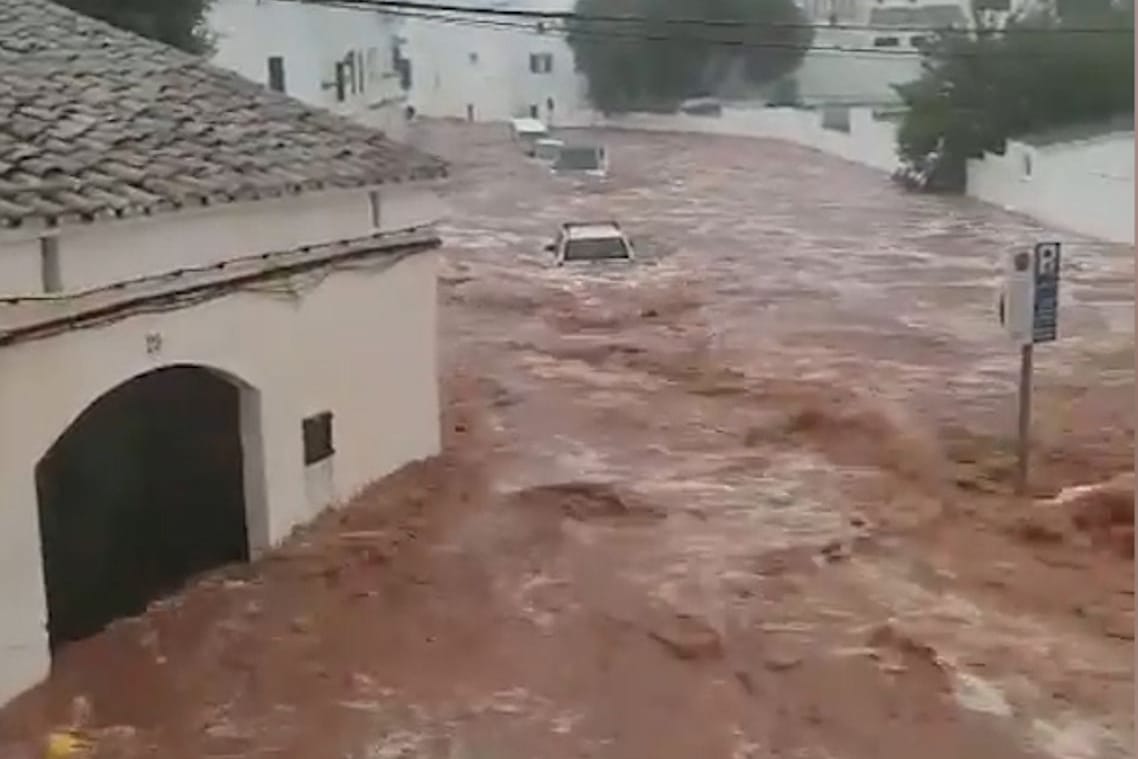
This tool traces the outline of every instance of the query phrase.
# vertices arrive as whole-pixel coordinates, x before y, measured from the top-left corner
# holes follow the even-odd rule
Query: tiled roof
[[[63,224],[277,196],[335,187],[352,187],[443,176],[444,163],[383,138],[381,134],[273,92],[187,54],[77,14],[46,0],[0,0],[0,228]]]

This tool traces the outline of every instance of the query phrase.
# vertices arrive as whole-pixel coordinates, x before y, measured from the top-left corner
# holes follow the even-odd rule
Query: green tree
[[[813,30],[792,0],[577,0],[574,17],[567,25],[569,43],[574,52],[578,70],[584,73],[591,103],[605,114],[640,109],[674,109],[684,98],[715,94],[729,78],[736,78],[756,87],[779,79],[796,69],[813,40]],[[633,20],[598,20],[619,17]]]
[[[917,161],[938,146],[943,151],[939,182],[950,189],[963,189],[966,160],[989,151],[1002,152],[1007,139],[1047,129],[1102,120],[1134,112],[1133,7],[1118,7],[1104,0],[1066,0],[1060,3],[1058,15],[1039,14],[1013,20],[1002,30],[979,28],[976,32],[954,31],[939,34],[924,52],[923,75],[916,81],[897,88],[908,108],[898,132],[898,152],[904,160]]]
[[[58,0],[64,5],[83,14],[100,19],[122,28],[193,53],[206,53],[211,49],[210,37],[205,24],[205,15],[212,0]]]

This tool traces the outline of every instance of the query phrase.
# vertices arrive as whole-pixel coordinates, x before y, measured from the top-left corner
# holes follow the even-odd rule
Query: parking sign
[[[1037,343],[1055,341],[1057,336],[1059,288],[1061,265],[1061,246],[1059,242],[1037,243],[1034,250],[1034,297],[1032,327],[1032,342]]]

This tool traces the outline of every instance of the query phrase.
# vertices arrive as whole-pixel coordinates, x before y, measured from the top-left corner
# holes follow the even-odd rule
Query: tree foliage
[[[1118,7],[1105,0],[1060,0],[1057,14],[1037,14],[1012,20],[1003,30],[980,28],[975,32],[959,31],[940,33],[924,52],[923,74],[917,81],[897,88],[908,108],[897,135],[901,158],[915,163],[934,149],[940,148],[942,181],[953,189],[963,188],[966,158],[980,156],[985,151],[1002,152],[1007,139],[1037,131],[1102,120],[1134,112],[1133,7]]]
[[[726,81],[739,81],[755,87],[777,80],[795,69],[813,40],[813,32],[793,0],[577,0],[574,17],[568,24],[568,41],[574,52],[578,70],[584,73],[591,103],[604,113],[643,109],[672,109],[685,98],[718,94]],[[634,21],[601,21],[597,17],[629,17]],[[711,25],[707,22],[738,21],[746,23]]]
[[[212,0],[58,0],[64,5],[76,11],[192,53],[207,53],[210,48],[210,38],[205,23],[205,15]]]

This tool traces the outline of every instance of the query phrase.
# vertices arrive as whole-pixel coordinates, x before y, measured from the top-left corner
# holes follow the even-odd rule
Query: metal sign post
[[[1018,426],[1017,449],[1017,465],[1015,485],[1015,491],[1018,496],[1026,493],[1028,477],[1028,465],[1030,449],[1030,420],[1033,365],[1033,345],[1029,343],[1021,347],[1021,359],[1019,384]]]
[[[1057,339],[1058,301],[1061,261],[1061,246],[1059,242],[1035,244],[1031,261],[1032,284],[1031,291],[1031,336],[1021,347],[1021,360],[1019,390],[1016,493],[1023,496],[1027,491],[1030,450],[1030,420],[1033,371],[1033,344],[1053,341]],[[1027,261],[1017,256],[1014,267],[1022,272],[1026,267]]]

